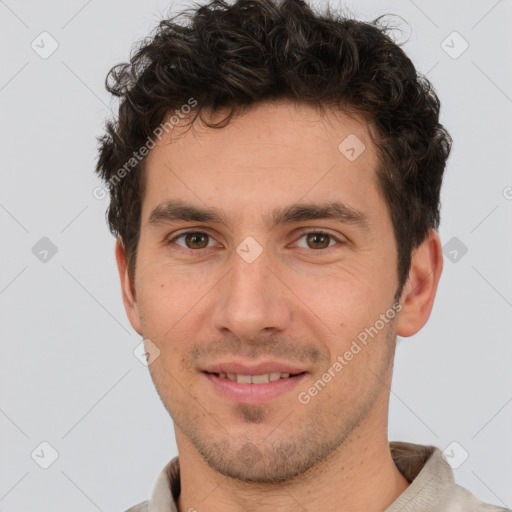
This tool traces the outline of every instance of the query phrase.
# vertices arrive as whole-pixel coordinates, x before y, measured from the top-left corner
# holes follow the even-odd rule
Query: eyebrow
[[[368,232],[369,228],[368,216],[363,212],[355,209],[339,201],[319,204],[296,204],[286,207],[276,208],[269,215],[263,216],[267,226],[270,230],[279,225],[296,223],[301,221],[327,219],[346,224],[354,225]],[[168,200],[156,207],[149,216],[148,223],[154,225],[176,221],[213,222],[228,226],[230,220],[220,209],[200,207],[177,200]]]

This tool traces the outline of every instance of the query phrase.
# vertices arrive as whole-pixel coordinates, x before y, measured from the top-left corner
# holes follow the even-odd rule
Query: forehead
[[[368,122],[361,117],[349,116],[345,112],[328,110],[323,113],[311,107],[284,101],[276,103],[262,103],[243,114],[232,118],[226,126],[216,129],[205,126],[197,120],[190,128],[185,122],[174,127],[172,131],[161,139],[151,151],[146,160],[146,192],[143,204],[143,217],[147,218],[153,208],[166,199],[182,199],[188,202],[216,207],[224,210],[240,208],[246,210],[252,206],[261,208],[263,204],[286,205],[293,203],[340,201],[359,210],[367,210],[379,199],[375,182],[375,171],[378,164],[376,152],[370,138]],[[221,110],[208,119],[213,123],[223,119],[227,112]]]

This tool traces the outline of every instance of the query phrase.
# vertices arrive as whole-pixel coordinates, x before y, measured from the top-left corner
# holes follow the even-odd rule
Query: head
[[[116,253],[126,310],[133,328],[161,352],[149,367],[160,397],[175,421],[178,442],[194,448],[212,467],[226,475],[253,481],[278,481],[300,474],[349,443],[355,431],[385,430],[396,335],[411,336],[428,321],[443,263],[438,232],[440,187],[452,140],[439,121],[440,103],[429,81],[421,76],[378,19],[369,24],[328,12],[315,14],[304,1],[240,0],[232,4],[215,0],[180,17],[162,21],[151,38],[140,44],[128,63],[113,67],[107,78],[107,90],[120,98],[118,117],[108,123],[100,142],[97,172],[110,186],[109,226],[117,240]],[[245,365],[249,362],[288,365],[300,375],[287,382],[290,390],[260,402],[227,398],[213,381],[227,363]]]

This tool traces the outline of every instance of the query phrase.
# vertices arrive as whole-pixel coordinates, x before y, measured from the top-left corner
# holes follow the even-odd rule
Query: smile
[[[216,395],[235,403],[242,404],[259,404],[267,402],[291,391],[306,377],[307,372],[303,372],[296,374],[278,372],[250,375],[244,374],[203,372],[203,374],[208,380],[212,388]]]
[[[301,374],[280,373],[278,372],[261,374],[259,375],[247,375],[239,374],[227,373],[221,372],[223,373],[210,373],[222,379],[228,379],[234,382],[246,384],[264,384],[270,382],[276,381],[280,379],[287,379]]]

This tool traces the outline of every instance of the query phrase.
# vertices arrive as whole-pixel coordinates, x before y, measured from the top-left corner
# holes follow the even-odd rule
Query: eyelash
[[[339,243],[322,249],[318,249],[300,248],[303,249],[308,250],[316,252],[329,252],[329,250],[337,247],[335,246],[346,243],[337,237],[327,232],[320,230],[311,229],[306,231],[301,232],[298,240],[309,234],[320,234],[327,235],[330,239],[334,240]],[[176,236],[171,239],[167,239],[164,244],[168,246],[175,243],[176,240],[189,234],[200,234],[208,236],[210,239],[214,239],[211,235],[206,232],[191,229],[180,233]],[[212,247],[207,247],[200,249],[191,249],[175,244],[177,246],[177,250],[187,252],[191,252],[200,253],[204,250],[210,249]]]

